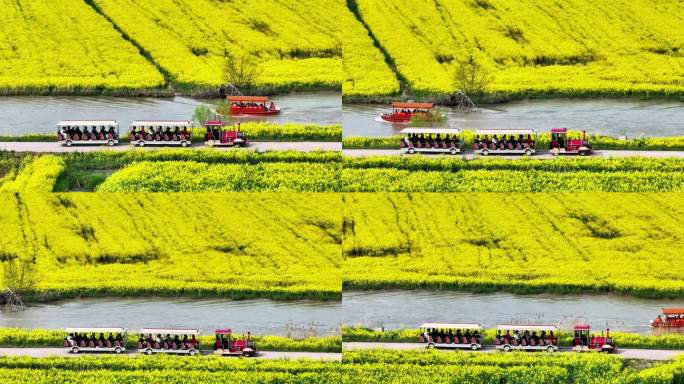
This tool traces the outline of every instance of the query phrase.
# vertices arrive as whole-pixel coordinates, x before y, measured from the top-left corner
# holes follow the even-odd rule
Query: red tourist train
[[[232,330],[228,328],[229,329],[219,329],[215,331],[215,335],[216,339],[213,346],[213,353],[222,356],[243,356],[254,357],[258,352],[256,342],[252,339],[250,331],[247,336],[242,338],[233,336]]]
[[[472,147],[473,152],[482,156],[495,155],[523,155],[530,156],[538,152],[537,139],[537,132],[532,129],[479,129],[474,132]],[[462,139],[459,138],[460,132],[456,129],[432,128],[408,128],[401,131],[402,137],[400,144],[401,152],[411,154],[419,152],[447,152],[455,155],[461,152]],[[553,128],[551,132],[550,152],[553,156],[564,155],[574,155],[587,156],[593,154],[593,148],[585,133],[579,138],[568,138],[568,130],[564,128]],[[450,141],[445,141],[444,137],[448,132]]]
[[[650,322],[651,327],[656,328],[675,328],[684,329],[684,308],[662,308],[662,314],[660,315]]]
[[[581,156],[591,155],[593,151],[592,145],[586,137],[586,132],[582,131],[582,137],[568,138],[568,132],[567,128],[555,128],[551,130],[551,140],[550,147],[551,153],[555,156],[561,154],[575,154]]]
[[[247,138],[244,132],[240,131],[240,123],[238,123],[235,129],[225,125],[222,121],[214,120],[216,121],[210,121],[205,124],[206,129],[205,138],[205,145],[216,147],[226,146],[229,147],[246,147],[249,143]]]
[[[586,351],[599,351],[609,353],[617,352],[617,346],[614,340],[610,335],[610,330],[606,328],[605,335],[603,332],[599,335],[591,333],[591,326],[586,324],[584,325],[578,325],[574,327],[574,337],[572,346],[574,350],[579,352]]]
[[[155,354],[167,354],[195,356],[201,354],[201,332],[196,329],[168,328],[142,328],[138,333],[136,344],[136,352],[148,355]],[[71,354],[85,353],[113,353],[118,354],[126,352],[129,331],[125,328],[117,327],[83,327],[65,329],[64,348]],[[224,356],[238,356],[255,357],[259,352],[250,332],[244,337],[235,337],[231,329],[218,329],[214,332],[216,340],[213,345],[213,354]]]
[[[276,115],[280,113],[280,109],[274,102],[270,101],[268,96],[228,96],[227,98],[230,108],[230,113],[233,115],[252,115],[263,116]]]
[[[537,324],[521,325],[508,324],[497,326],[493,339],[493,345],[488,346],[508,353],[513,350],[555,352],[559,351],[560,329],[554,325],[541,325]],[[420,327],[419,342],[425,344],[427,348],[480,350],[486,347],[483,342],[486,332],[484,327],[479,324],[424,323]],[[572,343],[572,350],[577,352],[590,351],[599,351],[609,353],[617,352],[618,348],[608,329],[599,335],[591,333],[591,327],[587,325],[578,325],[573,328],[574,336]]]
[[[414,116],[424,114],[422,115],[428,114],[433,107],[433,103],[417,103],[395,102],[392,105],[393,111],[381,115],[381,119],[388,122],[400,124],[409,124]]]

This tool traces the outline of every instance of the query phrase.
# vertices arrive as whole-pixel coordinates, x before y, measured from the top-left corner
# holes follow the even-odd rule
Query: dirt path
[[[54,356],[70,357],[89,356],[111,356],[111,354],[87,354],[83,353],[79,354],[73,354],[62,348],[0,348],[0,356],[23,356],[39,358]],[[263,351],[254,358],[263,359],[307,359],[333,361],[341,360],[342,354],[338,353],[312,352],[285,352]],[[130,350],[122,355],[130,357],[141,356],[134,350]],[[211,351],[202,351],[202,354],[211,354]]]
[[[618,354],[625,358],[645,360],[655,360],[659,361],[671,359],[679,355],[684,354],[684,350],[665,350],[643,349],[619,349]],[[343,345],[343,350],[385,349],[400,350],[416,350],[425,349],[425,344],[415,343],[392,343],[370,342],[345,342]],[[479,353],[489,353],[498,352],[494,347],[486,347]],[[567,353],[572,351],[569,349],[561,349],[561,352]],[[452,350],[444,350],[449,352]]]
[[[684,158],[684,151],[645,151],[623,150],[596,150],[593,156],[596,157],[611,158],[634,157],[657,158]],[[385,156],[398,156],[402,154],[399,150],[351,149],[344,149],[343,156],[356,157]],[[537,159],[549,159],[556,158],[547,151],[539,151],[531,157]],[[471,151],[465,151],[464,153],[453,156],[454,157],[466,159],[472,159],[483,156],[476,155]],[[490,155],[489,158],[516,159],[527,158],[524,156],[515,156],[511,155],[505,156],[500,156]],[[437,154],[435,155],[429,154],[425,156],[440,156]],[[447,157],[452,155],[443,155]]]
[[[69,147],[63,146],[55,142],[0,142],[0,150],[19,152],[45,153],[87,152],[109,149],[120,151],[131,149],[131,144],[123,143],[113,147],[101,146],[75,146]],[[341,142],[254,142],[246,148],[238,150],[253,150],[258,152],[279,150],[277,151],[291,150],[305,152],[320,150],[331,151],[341,151]],[[147,145],[144,150],[151,149],[168,148],[170,147],[152,146]],[[203,144],[193,144],[190,148],[208,148]],[[234,150],[236,149],[223,147],[220,150]]]

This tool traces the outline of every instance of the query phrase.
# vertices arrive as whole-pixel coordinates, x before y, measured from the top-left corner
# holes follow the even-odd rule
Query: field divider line
[[[171,80],[173,76],[154,60],[149,51],[148,51],[127,33],[110,17],[96,4],[94,0],[84,0],[84,2],[100,15],[107,20],[122,37],[125,40],[131,43],[147,61],[155,67],[164,78],[167,87],[175,91],[173,82]]]
[[[382,45],[363,18],[358,8],[357,0],[346,0],[348,9],[353,13],[355,17],[364,28],[372,40],[374,45],[383,55],[386,62],[400,83],[400,89],[402,93],[410,91],[408,80],[400,74],[393,59],[384,46]]]

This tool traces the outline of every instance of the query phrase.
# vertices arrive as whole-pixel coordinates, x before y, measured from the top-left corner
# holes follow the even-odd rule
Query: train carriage
[[[75,145],[102,145],[113,146],[119,143],[119,122],[114,120],[65,120],[59,122],[57,126],[58,131],[57,136],[58,143],[68,147]]]
[[[401,140],[400,147],[402,153],[414,154],[419,152],[424,153],[446,153],[454,155],[461,153],[462,141],[460,138],[460,130],[447,128],[405,128],[400,133],[404,136]]]
[[[149,355],[157,353],[166,354],[186,354],[192,356],[200,353],[200,341],[201,331],[194,329],[173,329],[151,328],[144,328],[139,331],[140,336],[138,340],[137,347],[138,352]]]
[[[177,146],[186,147],[192,145],[192,123],[189,121],[137,120],[130,123],[130,144],[141,147],[148,145],[161,146]]]
[[[426,344],[426,348],[455,349],[466,349],[477,350],[482,349],[484,331],[484,327],[479,324],[463,324],[441,323],[425,323],[420,326],[421,333],[419,337],[420,342]]]
[[[559,332],[558,327],[551,325],[499,325],[496,329],[495,344],[496,348],[507,352],[514,350],[537,351],[555,352],[558,351]]]
[[[83,353],[114,353],[118,354],[126,351],[126,343],[128,331],[124,328],[116,327],[82,327],[78,328],[67,328],[65,331],[67,335],[64,341],[64,348],[69,352],[74,354]]]
[[[525,155],[530,156],[536,152],[537,132],[532,129],[480,129],[475,131],[475,137],[473,143],[473,150],[480,155],[486,156],[491,154],[504,155]]]

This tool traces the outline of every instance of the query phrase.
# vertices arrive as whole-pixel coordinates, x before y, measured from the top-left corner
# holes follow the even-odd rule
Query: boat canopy
[[[396,109],[432,109],[434,104],[432,103],[420,103],[398,102],[394,102],[393,104],[392,102],[392,107]]]
[[[270,99],[269,98],[268,96],[227,96],[227,100],[230,102],[266,102]]]
[[[680,308],[663,308],[662,313],[665,315],[684,315],[684,307]]]

